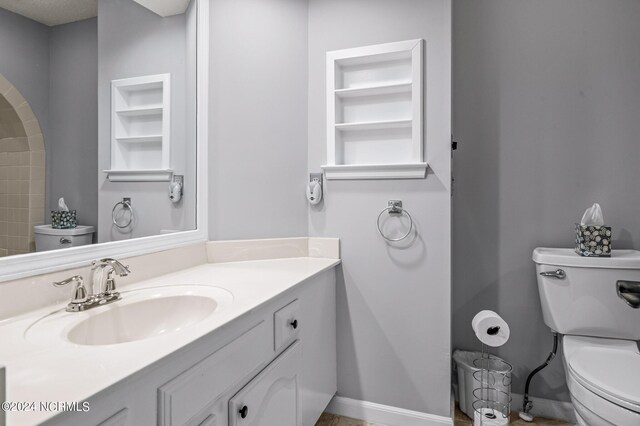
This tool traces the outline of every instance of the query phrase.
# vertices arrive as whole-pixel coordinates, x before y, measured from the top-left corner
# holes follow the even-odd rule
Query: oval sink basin
[[[83,345],[105,345],[122,343],[145,339],[166,333],[174,332],[201,321],[215,311],[218,305],[215,300],[207,297],[191,295],[179,295],[146,300],[130,304],[120,305],[116,301],[111,308],[85,319],[70,329],[67,335],[69,341]]]
[[[179,331],[205,320],[234,299],[230,292],[217,287],[189,285],[178,285],[127,291],[122,293],[122,300],[100,307],[77,313],[59,311],[40,319],[26,331],[27,340],[37,343],[44,343],[63,340],[80,345],[111,345],[144,340]]]

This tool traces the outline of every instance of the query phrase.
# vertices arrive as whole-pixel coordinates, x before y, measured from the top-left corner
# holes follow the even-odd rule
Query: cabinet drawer
[[[276,351],[286,346],[292,342],[297,338],[300,329],[302,325],[299,318],[300,301],[297,299],[274,313],[274,348]]]
[[[236,339],[159,388],[159,413],[158,424],[162,426],[185,424],[190,418],[203,409],[249,373],[255,370],[271,356],[271,349],[269,339],[270,333],[264,320]]]
[[[287,349],[258,375],[234,396],[229,401],[229,426],[300,426],[300,400],[299,377],[302,356],[301,344],[298,340]]]

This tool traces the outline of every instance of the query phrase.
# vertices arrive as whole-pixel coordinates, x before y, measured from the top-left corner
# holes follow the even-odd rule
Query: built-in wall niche
[[[111,169],[105,171],[110,181],[169,181],[172,173],[170,162],[170,74],[160,74],[123,79],[112,80],[111,125]]]
[[[323,166],[327,179],[370,179],[425,178],[427,165],[424,161],[423,144],[423,39],[391,43],[327,52],[327,164]]]

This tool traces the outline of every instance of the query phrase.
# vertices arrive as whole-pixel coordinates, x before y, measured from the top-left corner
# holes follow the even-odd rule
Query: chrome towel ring
[[[406,239],[410,235],[413,228],[413,221],[411,216],[407,210],[403,209],[402,205],[402,201],[398,200],[390,200],[387,207],[380,212],[377,218],[377,228],[380,235],[386,240],[391,242],[395,242],[400,241]],[[406,214],[410,221],[409,228],[405,234],[397,238],[391,238],[386,236],[383,232],[381,228],[380,220],[382,216],[386,211],[389,214]]]
[[[123,200],[115,204],[112,210],[112,221],[115,226],[120,229],[126,228],[130,226],[133,220],[133,211],[130,198],[123,198]],[[117,210],[119,206],[122,206],[119,211],[129,210],[129,220],[125,224],[119,224],[116,218],[117,214],[116,210]]]

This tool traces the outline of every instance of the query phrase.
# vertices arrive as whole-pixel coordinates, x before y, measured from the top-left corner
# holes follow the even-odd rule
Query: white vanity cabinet
[[[313,426],[335,392],[337,384],[336,367],[335,270],[330,269],[312,277],[194,342],[88,399],[91,409],[85,413],[62,413],[45,424],[72,426],[76,425],[133,426],[149,425],[170,426]]]

